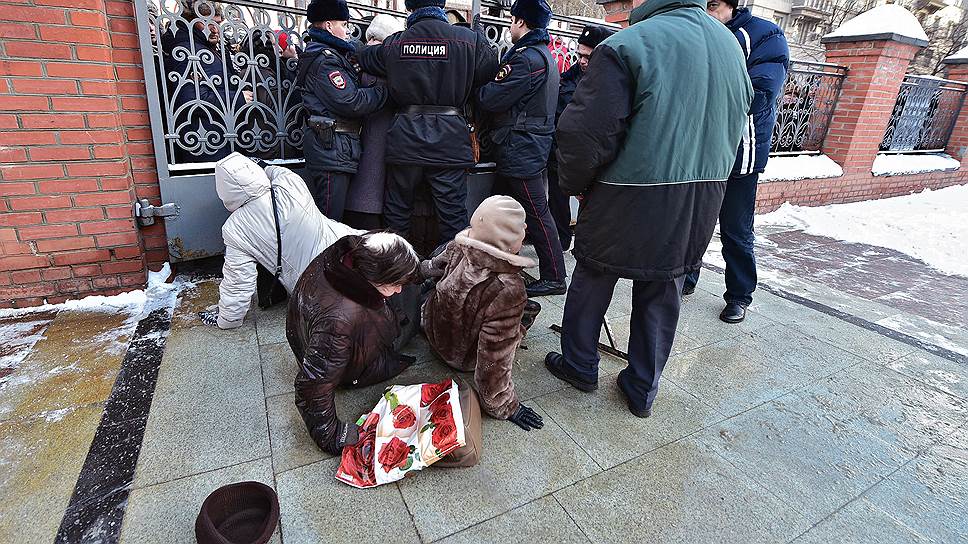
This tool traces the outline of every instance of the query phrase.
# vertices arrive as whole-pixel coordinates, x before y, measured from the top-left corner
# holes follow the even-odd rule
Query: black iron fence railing
[[[906,75],[899,91],[889,123],[880,146],[882,152],[904,153],[942,151],[946,147],[968,92],[968,84],[929,76]]]
[[[777,102],[777,120],[773,130],[771,154],[780,155],[811,153],[819,153],[829,128],[832,116],[837,103],[842,85],[847,73],[847,67],[829,64],[793,61],[783,91]]]

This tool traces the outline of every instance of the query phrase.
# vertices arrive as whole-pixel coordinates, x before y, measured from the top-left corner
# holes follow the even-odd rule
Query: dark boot
[[[555,352],[551,352],[546,355],[545,362],[546,368],[557,378],[568,383],[577,389],[586,392],[591,392],[598,389],[597,379],[594,383],[587,381],[575,375],[565,361],[563,355]]]
[[[556,295],[562,295],[566,293],[566,285],[564,281],[557,281],[540,279],[527,286],[526,290],[528,298]]]
[[[732,324],[742,322],[745,318],[746,310],[746,306],[734,302],[726,303],[726,306],[719,316],[722,321]]]
[[[651,416],[652,412],[651,407],[641,408],[634,407],[632,402],[622,385],[621,376],[621,372],[617,377],[616,382],[620,392],[625,399],[629,410],[633,415],[639,418],[647,418]]]

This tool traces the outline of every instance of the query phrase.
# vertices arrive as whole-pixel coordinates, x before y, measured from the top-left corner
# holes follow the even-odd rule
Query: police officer
[[[345,0],[316,0],[307,7],[307,18],[310,23],[305,51],[299,54],[297,82],[308,115],[304,132],[304,151],[311,179],[309,187],[318,208],[326,217],[339,221],[342,217],[348,185],[357,169],[361,153],[360,135],[362,118],[380,109],[386,101],[387,91],[383,86],[359,88],[359,71],[349,59],[355,52],[355,46],[348,41],[348,28],[349,12]]]
[[[587,69],[590,57],[595,47],[615,32],[607,27],[596,25],[587,25],[582,31],[578,39],[577,54],[577,62],[561,75],[556,113],[556,122],[565,108],[571,101],[575,91],[583,75]],[[548,159],[548,174],[549,182],[548,192],[549,208],[556,225],[562,249],[567,251],[572,242],[570,197],[562,192],[558,184],[558,172],[554,144]]]
[[[547,28],[552,12],[546,0],[518,0],[512,5],[510,33],[513,46],[504,56],[494,79],[479,90],[478,105],[482,110],[498,114],[490,133],[497,150],[497,172],[499,181],[526,210],[527,231],[539,259],[540,279],[527,287],[528,297],[564,294],[566,289],[564,260],[556,226],[549,209],[546,195],[548,184],[546,166],[553,139],[560,74],[548,47],[550,37]]]
[[[399,107],[388,134],[388,144],[385,161],[389,164],[383,217],[387,227],[405,236],[409,233],[415,189],[422,184],[430,184],[440,224],[440,243],[448,241],[469,224],[465,202],[467,170],[475,164],[464,109],[478,88],[493,77],[497,67],[497,54],[483,33],[449,24],[444,10],[445,0],[406,0],[405,4],[410,13],[405,31],[390,36],[381,44],[362,49],[358,60],[364,71],[386,78],[390,96]]]

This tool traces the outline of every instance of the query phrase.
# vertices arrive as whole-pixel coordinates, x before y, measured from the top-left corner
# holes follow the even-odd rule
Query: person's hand
[[[246,104],[252,103],[254,98],[254,96],[253,91],[249,90],[243,90],[242,93],[244,97]]]
[[[434,261],[430,259],[428,259],[421,262],[419,266],[419,274],[424,279],[439,278],[443,276],[446,267],[446,263],[441,263],[435,266]]]
[[[526,431],[543,428],[543,418],[532,409],[520,403],[519,407],[515,413],[507,419]]]
[[[359,440],[359,428],[357,425],[349,423],[344,423],[341,427],[337,439],[337,446],[339,450],[346,446],[355,445]]]
[[[218,310],[205,310],[207,311],[198,312],[198,317],[202,323],[208,326],[213,326],[217,327]]]

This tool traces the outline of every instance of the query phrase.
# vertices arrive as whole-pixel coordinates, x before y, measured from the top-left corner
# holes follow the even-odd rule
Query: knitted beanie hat
[[[280,514],[277,496],[272,488],[259,482],[248,481],[224,486],[214,491],[204,502],[197,518],[195,527],[197,543],[202,544],[266,544],[272,536],[278,523]]]

